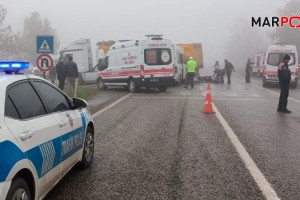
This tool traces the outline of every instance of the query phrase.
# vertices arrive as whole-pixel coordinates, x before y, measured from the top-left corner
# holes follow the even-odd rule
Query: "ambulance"
[[[130,92],[136,92],[142,87],[151,88],[149,87],[154,87],[158,88],[160,92],[165,92],[169,86],[173,85],[175,80],[174,77],[175,70],[174,59],[174,55],[175,51],[171,41],[167,39],[162,38],[162,35],[147,35],[147,38],[140,40],[133,40],[118,42],[116,44],[112,45],[106,56],[98,74],[97,85],[100,90],[107,89],[108,86],[119,86],[128,87]]]
[[[297,70],[299,62],[298,61],[298,57],[297,50],[295,45],[277,44],[275,45],[270,45],[267,50],[264,63],[265,63],[263,74],[263,87],[265,87],[271,84],[278,84],[279,82],[277,71],[279,62],[281,62],[284,56],[284,55],[288,54],[291,58],[290,62],[288,64],[292,74],[291,79],[291,86],[292,88],[296,88],[298,84],[298,70]]]
[[[265,55],[264,53],[254,54],[250,59],[251,61],[252,74],[254,75],[261,76],[263,74],[264,64],[264,59]]]

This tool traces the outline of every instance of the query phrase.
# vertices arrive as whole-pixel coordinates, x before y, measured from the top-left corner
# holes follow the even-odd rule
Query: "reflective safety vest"
[[[186,68],[188,73],[195,73],[196,71],[197,66],[197,62],[194,60],[189,60],[187,63],[187,64]]]

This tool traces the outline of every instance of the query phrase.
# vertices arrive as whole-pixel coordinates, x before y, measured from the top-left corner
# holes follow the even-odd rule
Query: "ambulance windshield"
[[[278,66],[279,62],[282,61],[283,57],[288,53],[271,53],[268,56],[267,63],[268,65],[277,66]],[[289,53],[288,54],[291,58],[290,62],[287,64],[291,65],[295,65],[295,54],[293,53]]]
[[[145,64],[150,65],[167,65],[171,64],[172,60],[171,51],[170,49],[162,48],[153,48],[149,49],[146,49],[144,53],[145,60]]]

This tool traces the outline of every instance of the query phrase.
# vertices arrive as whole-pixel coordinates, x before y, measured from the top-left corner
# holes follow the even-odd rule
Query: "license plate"
[[[150,82],[159,82],[159,79],[150,79]]]

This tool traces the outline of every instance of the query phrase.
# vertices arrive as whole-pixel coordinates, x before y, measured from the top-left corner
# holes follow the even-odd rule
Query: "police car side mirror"
[[[73,98],[74,109],[85,108],[89,105],[88,104],[85,100],[78,98]]]

